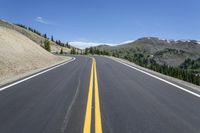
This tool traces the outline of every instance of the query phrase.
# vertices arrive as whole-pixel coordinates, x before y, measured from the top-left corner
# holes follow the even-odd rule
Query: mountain
[[[187,58],[189,58],[193,60],[200,58],[200,45],[198,41],[194,40],[172,40],[160,39],[156,37],[144,37],[135,41],[128,43],[115,46],[102,45],[96,47],[100,50],[105,50],[111,53],[112,54],[117,54],[119,57],[123,57],[127,55],[139,54],[138,53],[142,54],[146,57],[150,57],[154,60],[159,64],[166,64],[172,66],[178,66],[182,64]]]

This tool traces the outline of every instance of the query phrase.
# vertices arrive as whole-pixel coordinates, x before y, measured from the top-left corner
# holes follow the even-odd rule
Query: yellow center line
[[[102,133],[102,126],[101,117],[100,104],[99,95],[98,82],[96,68],[96,62],[94,58],[93,57],[91,72],[89,88],[87,103],[85,118],[84,125],[83,133],[90,133],[91,131],[91,127],[92,111],[92,101],[93,89],[94,87],[95,103],[94,101],[95,107],[95,133]],[[94,82],[93,80],[94,78]]]
[[[91,124],[92,110],[92,100],[93,86],[93,72],[94,62],[92,62],[91,74],[90,79],[89,89],[88,96],[86,111],[84,125],[83,133],[90,133],[91,128]]]
[[[97,75],[96,66],[96,62],[94,59],[94,72],[95,86],[95,133],[102,133],[102,124],[101,119],[100,104],[99,95],[98,82]]]

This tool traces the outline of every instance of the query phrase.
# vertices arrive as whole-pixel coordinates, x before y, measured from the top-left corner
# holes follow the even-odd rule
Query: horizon
[[[198,0],[193,0],[189,2],[178,0],[175,1],[171,0],[162,2],[158,0],[150,1],[145,0],[139,1],[140,0],[128,1],[112,1],[114,0],[106,1],[105,0],[99,1],[92,1],[88,0],[84,2],[79,0],[75,1],[46,1],[48,0],[40,1],[39,0],[33,1],[18,0],[18,2],[10,0],[2,0],[2,4],[0,6],[1,18],[9,22],[23,24],[29,27],[31,27],[43,33],[46,33],[49,37],[53,35],[55,39],[58,39],[64,42],[71,42],[80,48],[84,48],[89,46],[93,46],[97,44],[103,44],[118,45],[124,42],[136,40],[142,37],[156,37],[171,40],[171,39],[178,40],[200,40],[200,30],[198,30],[200,26],[200,13],[198,7],[200,3]],[[36,10],[30,10],[32,8]]]

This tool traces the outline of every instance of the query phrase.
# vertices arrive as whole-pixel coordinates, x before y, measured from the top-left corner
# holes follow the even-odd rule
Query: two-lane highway
[[[0,91],[0,133],[91,133],[102,133],[200,133],[200,98],[167,83],[140,72],[108,58],[99,56],[95,56],[93,58],[81,56],[77,56],[75,60],[25,81]]]
[[[0,133],[61,133],[59,132],[77,133],[82,132],[84,122],[87,97],[92,60],[87,57],[76,57],[75,61],[71,62],[52,70],[30,79],[26,81],[6,89],[0,92]]]

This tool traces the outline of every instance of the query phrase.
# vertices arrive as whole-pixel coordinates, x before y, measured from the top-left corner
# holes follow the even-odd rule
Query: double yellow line
[[[91,72],[89,88],[87,104],[85,117],[83,133],[89,133],[91,132],[91,128],[92,112],[92,106],[93,92],[94,90],[94,96],[95,94],[94,98],[95,102],[94,100],[95,108],[95,133],[102,133],[102,126],[101,119],[100,104],[99,95],[98,82],[96,68],[96,62],[94,58],[93,57]]]

